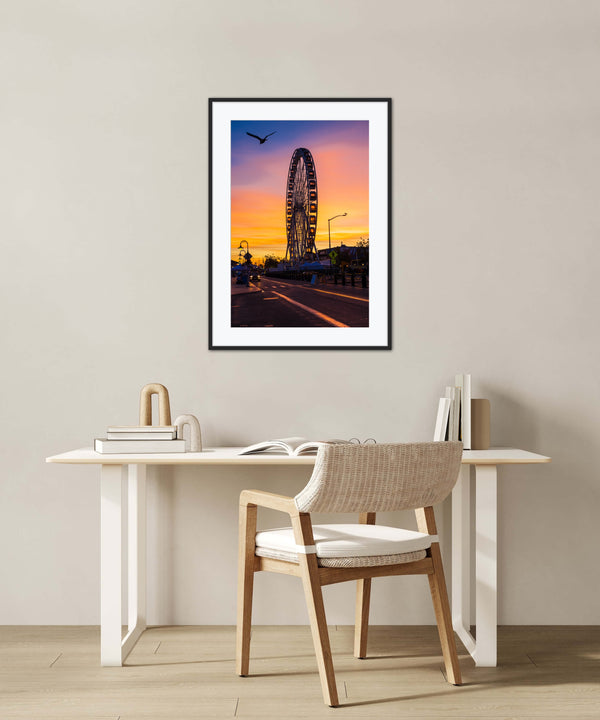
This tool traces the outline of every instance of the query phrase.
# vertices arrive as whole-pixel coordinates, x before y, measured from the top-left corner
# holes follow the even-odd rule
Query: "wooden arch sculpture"
[[[167,388],[163,385],[158,383],[151,383],[144,386],[141,391],[140,398],[140,426],[152,426],[152,395],[158,395],[158,400],[159,426],[171,426],[171,417],[169,396]]]

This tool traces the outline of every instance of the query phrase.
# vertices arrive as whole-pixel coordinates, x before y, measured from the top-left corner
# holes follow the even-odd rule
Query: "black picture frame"
[[[391,98],[210,98],[208,103],[209,117],[209,200],[208,221],[209,243],[208,283],[209,295],[209,350],[390,350],[392,346],[392,310],[391,295],[392,275],[391,156]],[[353,297],[343,288],[311,289],[329,296],[327,301],[337,301],[341,312],[344,304],[346,313],[356,312],[359,326],[338,322],[333,327],[316,327],[309,316],[306,326],[280,325],[265,327],[236,324],[237,312],[254,318],[250,303],[256,304],[258,297],[249,297],[249,291],[255,288],[263,294],[265,285],[283,281],[284,293],[274,293],[280,297],[285,293],[296,295],[309,287],[294,279],[305,275],[300,268],[316,266],[296,259],[296,264],[282,263],[263,278],[263,288],[247,279],[248,291],[241,290],[236,300],[242,307],[232,302],[234,268],[231,261],[232,185],[232,159],[237,157],[234,147],[240,147],[237,135],[249,135],[247,141],[261,147],[271,139],[264,133],[249,131],[265,122],[286,130],[291,126],[302,136],[303,124],[326,128],[327,123],[368,123],[368,184],[369,230],[367,260],[369,276],[367,299],[368,307],[368,325],[364,326],[364,305],[357,311],[347,309],[360,303],[344,299],[358,300],[359,291],[352,288]],[[282,226],[287,232],[286,258],[296,249],[285,223],[287,218],[289,229],[300,210],[294,209],[292,219],[288,208],[285,216],[286,177],[282,177]],[[313,170],[318,178],[318,154],[311,165],[312,156],[309,148],[294,167],[294,153],[287,168],[289,184],[292,168],[301,166],[306,177]],[[300,303],[286,296],[289,302],[334,321],[336,317],[317,311],[310,299]],[[307,245],[312,233],[313,247],[316,252],[317,202],[315,198],[315,221],[310,230],[304,229],[304,241]],[[334,280],[341,275],[341,270],[329,267]],[[297,274],[286,277],[286,267],[297,269]],[[319,271],[310,278],[324,279],[326,273]],[[303,292],[300,297],[318,298],[316,294]],[[342,241],[338,249],[352,250],[352,246],[345,246]],[[371,291],[371,280],[376,280],[375,293]],[[250,258],[238,274],[250,267]],[[230,288],[226,294],[224,284],[227,277]],[[373,227],[377,230],[375,238],[370,234]],[[311,257],[318,263],[320,258],[313,253]],[[330,221],[329,217],[329,249],[331,245]],[[374,210],[377,214],[375,223],[371,218]],[[246,250],[250,255],[250,246],[246,240]],[[308,149],[300,146],[294,152]],[[301,227],[309,227],[308,220]]]

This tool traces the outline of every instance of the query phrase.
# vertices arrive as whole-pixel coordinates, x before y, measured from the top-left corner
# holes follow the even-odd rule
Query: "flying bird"
[[[263,138],[261,138],[258,136],[249,132],[245,133],[250,136],[259,140],[260,144],[264,144],[268,138],[269,137],[277,132],[278,131],[272,131],[274,132],[270,133]]]

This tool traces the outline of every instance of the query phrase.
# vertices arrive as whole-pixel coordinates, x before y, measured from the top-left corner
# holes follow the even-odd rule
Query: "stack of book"
[[[94,448],[96,452],[104,454],[137,453],[172,453],[185,452],[185,439],[177,439],[176,426],[115,426],[107,428],[107,437],[95,439]]]
[[[438,411],[434,435],[434,441],[442,441],[446,440],[463,442],[464,449],[471,449],[471,374],[456,374],[454,386],[446,386],[445,396],[439,400]]]

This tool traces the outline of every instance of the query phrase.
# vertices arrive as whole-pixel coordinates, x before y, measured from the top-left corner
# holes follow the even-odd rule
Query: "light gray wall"
[[[174,413],[193,412],[200,418],[208,444],[241,444],[276,435],[374,436],[381,440],[429,439],[438,396],[455,371],[471,371],[476,394],[492,401],[493,441],[553,455],[553,465],[502,470],[499,495],[499,615],[501,623],[598,623],[599,467],[598,202],[600,155],[600,5],[596,2],[449,2],[353,1],[91,2],[4,0],[0,10],[0,66],[1,399],[0,544],[1,561],[0,623],[99,623],[99,478],[97,469],[44,465],[45,456],[88,444],[111,423],[136,422],[139,387],[154,380],[169,386]],[[389,352],[209,352],[207,346],[207,97],[392,96],[393,100],[393,351]],[[150,621],[154,623],[233,623],[234,617],[237,494],[254,485],[286,493],[302,487],[304,472],[164,470],[150,482]],[[375,583],[374,623],[432,622],[425,584],[418,578]],[[257,593],[257,622],[305,622],[300,590],[290,578],[260,578]],[[353,589],[339,585],[326,592],[330,622],[351,623]],[[439,509],[443,540],[448,541],[447,505]]]

